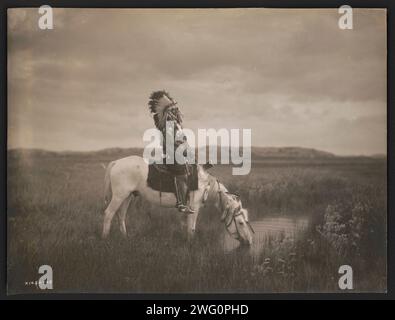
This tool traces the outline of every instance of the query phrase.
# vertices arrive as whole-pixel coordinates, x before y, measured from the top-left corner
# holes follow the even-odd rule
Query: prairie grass
[[[307,216],[310,221],[308,230],[293,237],[279,235],[267,238],[258,254],[252,256],[246,249],[227,252],[223,249],[223,227],[219,220],[219,214],[208,208],[199,215],[197,235],[192,243],[187,242],[180,223],[180,214],[172,210],[158,210],[143,201],[138,207],[131,207],[127,218],[128,238],[123,240],[119,231],[117,217],[114,218],[110,238],[104,242],[99,236],[102,222],[103,204],[103,169],[100,164],[115,159],[110,156],[99,159],[80,155],[60,156],[38,156],[8,157],[8,293],[42,292],[37,288],[24,283],[38,279],[38,266],[45,264],[53,267],[55,292],[312,292],[338,292],[339,265],[346,264],[353,266],[355,291],[370,291],[381,292],[386,290],[386,209],[387,203],[386,162],[382,160],[347,159],[332,161],[262,161],[253,163],[251,174],[247,176],[232,176],[229,167],[218,166],[211,170],[230,190],[239,193],[245,207],[249,209],[251,220],[258,220],[266,216]]]

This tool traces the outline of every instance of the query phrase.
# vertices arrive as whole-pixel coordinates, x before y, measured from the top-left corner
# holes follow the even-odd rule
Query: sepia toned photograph
[[[387,286],[387,9],[345,7],[314,9],[241,8],[235,9],[161,9],[55,8],[44,6],[33,8],[8,8],[7,16],[7,294],[66,293],[283,293],[386,293]]]

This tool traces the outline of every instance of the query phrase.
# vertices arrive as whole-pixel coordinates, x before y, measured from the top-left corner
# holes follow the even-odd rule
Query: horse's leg
[[[197,216],[197,214],[196,212],[192,214],[188,214],[186,218],[187,226],[187,236],[189,241],[191,241],[193,239],[195,231],[195,229],[194,227]]]
[[[122,202],[121,206],[118,211],[119,218],[120,230],[123,236],[126,237],[127,237],[127,233],[126,226],[125,222],[126,216],[129,206],[132,196],[130,195]]]
[[[200,202],[201,200],[193,190],[191,193],[190,191],[190,205],[195,211],[195,213],[191,214],[187,214],[186,221],[187,219],[187,230],[188,240],[192,240],[193,237],[195,233],[197,219],[199,212],[200,206]]]
[[[106,208],[104,217],[103,226],[102,238],[106,239],[108,235],[110,230],[111,224],[111,222],[115,214],[123,202],[127,197],[122,197],[113,195],[113,196],[110,203],[107,208]]]

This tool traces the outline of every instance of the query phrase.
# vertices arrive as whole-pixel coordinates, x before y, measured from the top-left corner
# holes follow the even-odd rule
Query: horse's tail
[[[104,204],[107,205],[108,205],[111,200],[112,195],[111,182],[111,176],[110,178],[111,169],[114,165],[115,163],[116,162],[112,161],[107,165],[104,180]]]

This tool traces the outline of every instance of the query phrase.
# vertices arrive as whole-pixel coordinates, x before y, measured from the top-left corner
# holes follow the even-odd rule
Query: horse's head
[[[254,231],[249,221],[247,209],[243,208],[242,207],[239,213],[239,214],[235,216],[235,224],[238,230],[239,238],[239,242],[240,240],[241,244],[252,245],[253,239],[252,235]]]
[[[221,221],[225,222],[225,227],[228,232],[231,236],[239,241],[243,245],[252,245],[252,234],[254,231],[252,227],[249,222],[248,213],[247,209],[243,208],[240,198],[238,195],[230,193],[218,182],[218,209],[222,212]]]

